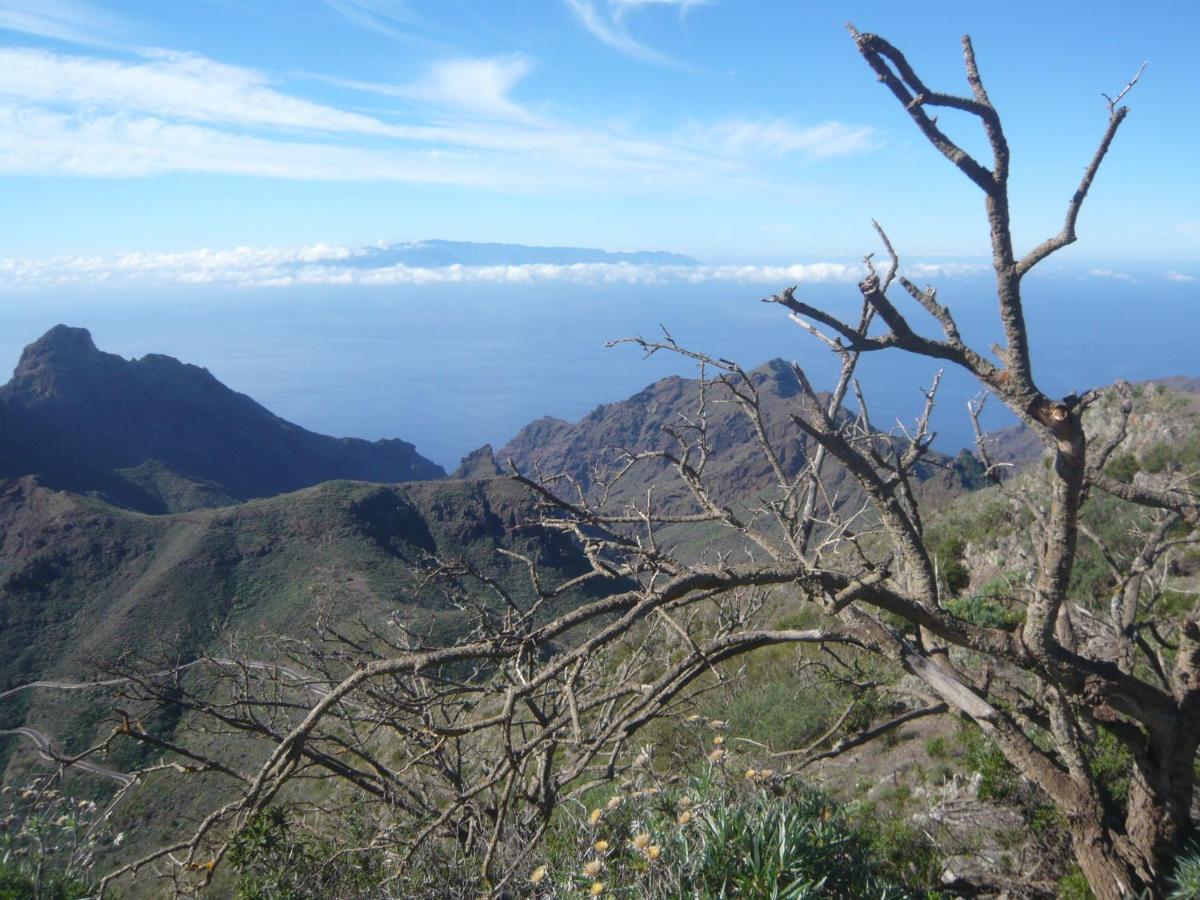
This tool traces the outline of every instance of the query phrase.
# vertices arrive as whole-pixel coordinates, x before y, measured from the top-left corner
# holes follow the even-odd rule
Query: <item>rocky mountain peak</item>
[[[494,456],[493,447],[489,444],[486,444],[463,457],[458,468],[450,477],[457,479],[472,479],[497,477],[503,473]]]
[[[20,358],[15,374],[39,369],[48,364],[57,365],[67,364],[92,358],[100,354],[89,331],[85,328],[73,327],[58,323],[37,340],[26,346]]]
[[[250,398],[223,385],[210,371],[159,353],[132,360],[97,349],[88,330],[58,325],[26,348],[12,380],[0,388],[0,478],[39,474],[55,487],[98,494],[119,503],[148,512],[191,505],[190,496],[248,499],[288,492],[333,479],[397,482],[445,477],[443,469],[418,454],[412,444],[399,440],[374,441],[317,435],[276,416]]]

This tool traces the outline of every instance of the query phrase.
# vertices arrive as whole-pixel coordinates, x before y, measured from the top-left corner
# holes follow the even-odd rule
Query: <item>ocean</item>
[[[397,437],[414,442],[421,453],[451,470],[463,455],[488,441],[498,448],[528,422],[545,415],[575,421],[600,404],[621,400],[666,374],[695,375],[694,363],[667,353],[645,359],[635,346],[604,347],[606,341],[637,334],[656,338],[664,325],[681,345],[755,366],[777,356],[801,364],[818,390],[831,384],[837,367],[832,354],[788,319],[781,308],[758,302],[769,290],[759,285],[732,283],[672,285],[437,285],[386,287],[231,288],[206,286],[64,288],[60,290],[10,291],[0,301],[0,365],[14,367],[22,347],[59,322],[89,328],[99,348],[130,358],[159,352],[208,368],[220,380],[285,418],[317,432],[366,438]],[[1061,274],[1031,278],[1024,288],[1037,380],[1054,397],[1110,382],[1199,373],[1200,283],[1176,283],[1152,274],[1132,280]],[[865,356],[859,371],[874,425],[885,428],[916,417],[938,363],[892,351]],[[956,315],[965,338],[983,351],[1000,335],[985,276],[941,281],[939,297]],[[937,448],[950,453],[972,442],[965,404],[979,389],[963,373],[947,370],[934,420]],[[852,317],[859,303],[853,284],[805,284],[797,294],[812,303]],[[937,326],[896,287],[895,299],[928,334],[938,336]],[[1001,427],[1013,421],[993,402],[988,427]]]

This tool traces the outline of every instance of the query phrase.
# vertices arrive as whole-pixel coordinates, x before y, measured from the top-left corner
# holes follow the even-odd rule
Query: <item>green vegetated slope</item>
[[[387,486],[335,481],[299,492],[231,507],[160,516],[143,515],[41,485],[29,477],[0,486],[0,691],[35,680],[73,680],[93,677],[97,669],[127,653],[188,659],[203,651],[217,653],[222,639],[234,634],[307,635],[319,610],[339,621],[382,621],[397,612],[408,627],[447,638],[466,627],[464,612],[416,591],[429,558],[463,559],[517,585],[525,578],[525,569],[495,552],[501,545],[538,558],[551,578],[578,574],[582,557],[557,534],[517,527],[530,517],[531,497],[510,480],[454,481]],[[73,750],[94,736],[86,701],[52,691],[36,690],[0,701],[0,728],[28,724],[62,740]],[[64,710],[78,706],[77,719],[64,718]],[[11,755],[14,738],[1,745]]]
[[[0,691],[39,679],[84,680],[126,653],[186,660],[206,652],[218,655],[234,635],[251,647],[257,636],[307,636],[319,612],[338,620],[382,623],[397,614],[407,627],[447,639],[467,628],[466,613],[433,592],[417,592],[429,557],[464,558],[518,588],[526,584],[525,568],[495,552],[505,546],[538,558],[553,579],[582,572],[582,555],[565,537],[537,528],[532,496],[512,480],[494,477],[510,457],[525,472],[568,473],[586,483],[592,466],[612,463],[615,449],[662,449],[671,441],[662,429],[695,411],[698,382],[671,377],[624,401],[603,406],[577,424],[540,419],[495,454],[485,447],[465,459],[456,479],[385,485],[340,480],[242,504],[230,484],[155,458],[111,459],[104,476],[155,500],[144,509],[181,511],[154,516],[60,489],[54,473],[0,480]],[[991,749],[972,733],[923,723],[812,774],[866,815],[901,823],[881,837],[901,857],[910,852],[960,861],[978,857],[980,834],[999,848],[993,860],[1023,846],[1043,808],[1020,793]],[[921,472],[928,542],[946,579],[950,608],[963,617],[1014,628],[1021,622],[1031,526],[1045,472],[1036,460],[999,488],[978,489],[979,467],[971,456],[932,456]],[[729,689],[707,695],[699,709],[728,723],[729,733],[777,750],[799,746],[820,736],[853,696],[845,687],[820,682],[795,652],[778,649],[753,656]],[[1139,386],[1126,444],[1109,462],[1109,472],[1125,480],[1183,477],[1200,465],[1195,381]],[[75,751],[107,733],[113,724],[110,696],[36,689],[0,699],[0,729],[29,725]],[[752,446],[753,432],[731,403],[714,405],[710,418],[713,446],[708,472],[723,499],[755,497],[773,477]],[[776,360],[754,371],[769,432],[785,449],[782,461],[788,472],[800,471],[806,447],[791,434],[788,420],[799,388],[789,367]],[[119,814],[148,833],[177,829],[202,808],[182,795],[141,791]],[[1102,618],[1110,600],[1112,581],[1100,551],[1085,538],[1073,596],[1081,611]],[[929,817],[938,803],[933,787],[956,775],[971,787],[953,787],[951,800],[982,804],[981,825],[957,836]],[[1091,529],[1117,547],[1142,524],[1136,510],[1093,496],[1083,516]],[[1198,558],[1188,550],[1176,555],[1156,614],[1177,615],[1197,585]],[[0,738],[2,780],[19,783],[40,766],[24,738]],[[10,402],[1,404],[0,453],[20,460],[21,421]],[[648,464],[614,496],[615,503],[644,497],[647,486],[663,478],[665,466]],[[703,529],[681,530],[672,538],[696,557],[721,546],[721,535]],[[1110,400],[1088,412],[1088,433],[1103,436],[1117,421]],[[1002,437],[998,457],[1028,460],[1029,436],[1018,431]],[[865,727],[890,711],[866,695],[848,722]],[[811,613],[781,601],[776,612],[779,625],[805,625]],[[833,467],[826,475],[833,493],[854,496],[845,475]],[[91,481],[82,488],[120,502],[130,496]],[[678,745],[678,735],[652,729],[646,736],[663,746]],[[689,503],[683,492],[656,493],[667,506]],[[863,785],[875,776],[892,778],[885,792]],[[914,816],[937,845],[913,837]]]
[[[281,456],[275,441],[292,427],[193,367],[158,357],[131,362],[97,351],[86,331],[58,327],[27,349],[13,381],[5,389],[0,414],[67,421],[31,475],[0,482],[0,691],[38,679],[70,680],[90,677],[126,652],[148,657],[170,651],[186,661],[228,635],[261,632],[303,636],[320,608],[370,618],[404,607],[420,626],[449,638],[460,624],[461,613],[412,594],[423,560],[431,555],[471,557],[482,568],[523,578],[495,547],[532,548],[550,566],[572,573],[582,563],[567,539],[523,526],[536,519],[521,488],[504,478],[487,448],[467,457],[459,474],[477,479],[441,480],[384,488],[342,481],[238,505],[243,485],[222,469],[220,482],[196,474],[235,463],[213,459],[198,468],[177,455],[168,464],[137,449],[139,442],[171,442],[171,423],[154,418],[155,403],[176,395],[193,420],[190,428],[217,427],[229,403],[248,414],[256,431],[244,435],[246,457],[264,466]],[[696,380],[666,378],[623,402],[606,405],[576,425],[559,424],[553,436],[535,422],[497,455],[527,470],[564,471],[580,477],[612,460],[613,448],[658,449],[670,440],[662,430],[694,412],[699,386]],[[710,472],[721,495],[753,497],[773,476],[752,448],[750,423],[728,402],[713,406]],[[78,748],[98,712],[83,696],[34,691],[0,701],[0,727],[54,722],[47,732]],[[783,438],[798,390],[794,373],[781,360],[753,372],[772,437]],[[103,480],[81,483],[98,497],[65,491],[54,460],[103,460]],[[106,406],[112,418],[93,456],[76,453],[68,433],[88,433]],[[664,476],[664,466],[646,465],[615,494],[615,502],[643,494],[647,484]],[[156,502],[127,505],[183,510],[170,515],[149,515],[101,501],[126,499],[131,484]],[[695,529],[674,536],[700,553],[724,535]],[[953,466],[923,470],[929,481],[957,490],[963,481]],[[784,465],[794,472],[804,463],[804,443],[782,440]],[[843,495],[850,495],[841,472],[831,468],[829,479]],[[14,451],[4,465],[19,472],[23,457]],[[667,504],[689,502],[667,490],[659,495]],[[171,457],[170,447],[156,445],[155,454]],[[215,400],[191,402],[197,392]],[[95,466],[82,475],[101,477]]]
[[[914,828],[927,835],[942,868],[955,877],[1009,885],[1014,897],[1091,897],[1070,857],[1063,821],[1052,803],[1023,780],[976,727],[946,719],[924,719],[813,771],[813,775],[899,835]],[[1037,457],[1007,478],[1005,484],[956,497],[926,516],[925,540],[938,563],[950,612],[973,622],[1008,629],[1021,627],[1033,577],[1032,552],[1049,499],[1049,456]],[[1068,609],[1080,651],[1100,660],[1114,658],[1117,581],[1109,561],[1125,572],[1153,529],[1154,513],[1093,490],[1085,504]],[[1136,386],[1124,444],[1111,456],[1105,471],[1121,480],[1161,488],[1167,483],[1200,488],[1200,396],[1195,379],[1170,379]],[[1168,672],[1174,660],[1173,631],[1200,597],[1200,548],[1184,543],[1161,556],[1142,587],[1136,624],[1146,646]],[[791,722],[785,695],[802,700],[808,718],[828,722],[841,708],[810,687],[791,687],[783,668],[762,670],[752,720]],[[1127,752],[1109,735],[1099,732],[1086,762],[1104,777],[1116,808],[1125,802],[1130,768]],[[1100,446],[1119,429],[1118,399],[1109,394],[1084,415],[1092,446]],[[1003,674],[1003,662],[961,652],[954,661],[967,671]],[[1001,437],[1000,456],[1029,444],[1016,429]],[[1151,657],[1139,650],[1135,671],[1149,680],[1155,679]],[[900,673],[882,674],[882,680],[904,689],[905,681]],[[784,697],[773,710],[763,708],[763,696]],[[726,714],[746,719],[741,703],[732,703]]]
[[[1043,456],[1026,465],[1002,488],[990,488],[954,499],[927,522],[926,541],[944,569],[949,566],[951,592],[960,615],[1014,624],[1024,616],[1018,597],[1031,576],[1028,550],[1037,533],[1037,518],[1046,507],[1049,458]],[[1161,486],[1168,482],[1195,487],[1195,476],[1200,470],[1200,381],[1176,378],[1134,386],[1133,409],[1125,428],[1126,438],[1106,464],[1106,472],[1123,481]],[[1071,599],[1084,610],[1108,615],[1115,581],[1097,539],[1107,545],[1118,563],[1130,560],[1139,547],[1152,512],[1094,491],[1084,506]],[[1114,434],[1119,425],[1118,400],[1109,394],[1084,415],[1090,441],[1097,447]],[[1172,553],[1166,581],[1184,589],[1196,559],[1192,550],[1184,547]]]

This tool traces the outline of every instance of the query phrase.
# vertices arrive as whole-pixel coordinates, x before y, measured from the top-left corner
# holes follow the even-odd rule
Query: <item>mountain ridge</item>
[[[421,456],[412,443],[397,439],[375,441],[319,435],[278,417],[252,399],[227,387],[207,370],[158,353],[131,360],[98,350],[87,329],[58,325],[25,348],[11,380],[0,388],[0,477],[40,476],[52,486],[93,494],[144,512],[161,512],[281,494],[337,478],[383,482],[417,481],[445,477],[444,469]]]

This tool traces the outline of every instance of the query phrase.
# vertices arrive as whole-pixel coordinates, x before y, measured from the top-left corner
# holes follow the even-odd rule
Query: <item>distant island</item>
[[[696,266],[700,263],[689,256],[663,251],[609,251],[591,248],[530,246],[504,243],[484,243],[442,240],[427,240],[401,243],[388,243],[366,248],[352,256],[333,263],[344,267],[365,268],[381,268],[398,265],[411,267],[432,268],[459,265],[469,266],[611,264]]]

